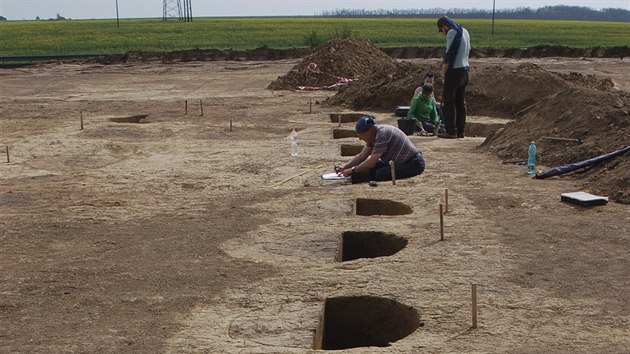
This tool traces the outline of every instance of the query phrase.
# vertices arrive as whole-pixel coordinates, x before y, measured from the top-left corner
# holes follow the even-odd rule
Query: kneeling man
[[[360,153],[353,157],[348,163],[336,168],[337,173],[344,176],[349,176],[355,173],[369,173],[370,181],[387,181],[392,179],[390,161],[394,161],[396,179],[402,179],[420,175],[425,170],[425,162],[422,154],[401,130],[393,126],[376,124],[372,118],[367,116],[361,116],[358,121],[355,128],[359,139],[365,142],[365,146]]]

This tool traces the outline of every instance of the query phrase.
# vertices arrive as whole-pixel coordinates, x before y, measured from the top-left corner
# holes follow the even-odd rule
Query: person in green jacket
[[[419,135],[427,135],[427,133],[437,134],[439,127],[439,116],[437,111],[436,104],[433,94],[433,86],[430,84],[424,84],[422,87],[422,91],[413,97],[407,116],[408,119],[414,119],[416,122],[415,129]]]

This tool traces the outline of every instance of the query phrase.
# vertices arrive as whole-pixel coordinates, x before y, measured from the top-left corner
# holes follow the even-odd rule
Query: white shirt
[[[460,45],[456,54],[455,60],[453,64],[453,69],[464,68],[468,68],[469,64],[468,59],[471,48],[469,32],[464,28],[462,26],[462,36]],[[446,50],[448,50],[454,39],[457,33],[457,31],[453,29],[450,29],[447,34],[447,39]]]

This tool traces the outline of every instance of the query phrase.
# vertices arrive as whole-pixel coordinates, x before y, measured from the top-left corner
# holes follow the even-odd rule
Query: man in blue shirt
[[[438,31],[446,35],[446,49],[442,66],[442,75],[444,79],[442,102],[444,114],[444,120],[446,132],[437,134],[439,138],[463,138],[464,134],[466,119],[466,113],[465,90],[469,80],[468,72],[469,66],[468,59],[471,48],[469,32],[460,25],[446,16],[441,16],[437,22]]]

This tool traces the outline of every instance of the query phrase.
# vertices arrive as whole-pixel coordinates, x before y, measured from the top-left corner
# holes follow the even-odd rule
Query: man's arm
[[[445,77],[451,61],[454,61],[456,53],[455,48],[451,48],[456,35],[457,31],[453,29],[448,31],[446,38],[446,49],[443,62],[442,63],[441,72],[443,80]]]
[[[378,161],[382,155],[382,153],[371,154],[365,159],[361,162],[357,164],[351,164],[354,160],[360,156],[366,149],[365,147],[361,153],[351,160],[348,164],[344,165],[344,169],[340,172],[345,176],[350,176],[353,172],[364,172],[375,166]],[[373,148],[369,148],[370,153]],[[354,170],[351,168],[354,167]]]
[[[356,166],[355,169],[357,171],[363,172],[368,170],[376,165],[383,153],[373,153],[369,155],[369,156],[364,162]]]
[[[434,125],[437,125],[439,122],[439,116],[437,112],[436,103],[434,99],[432,99],[431,105],[431,109],[430,116],[432,121]]]
[[[355,155],[351,160],[339,168],[342,171],[348,169],[361,163],[367,159],[370,155],[372,151],[372,147],[365,145],[359,154]]]
[[[449,63],[447,61],[443,61],[441,68],[441,74],[443,79],[443,81],[446,75],[447,69],[448,71]]]
[[[422,93],[419,94],[414,96],[411,102],[411,103],[410,107],[408,111],[407,118],[418,118],[415,113],[416,109],[417,109],[419,97],[421,94]]]

